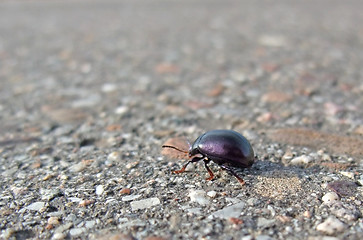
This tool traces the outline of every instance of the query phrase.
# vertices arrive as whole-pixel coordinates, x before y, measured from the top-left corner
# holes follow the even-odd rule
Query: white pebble
[[[77,202],[75,203],[82,201],[82,199],[80,198],[74,197],[70,197],[67,199],[73,202]]]
[[[104,193],[104,189],[103,185],[98,185],[96,188],[96,195],[100,196],[101,195]]]
[[[130,203],[132,210],[133,211],[141,209],[144,209],[149,208],[153,206],[158,205],[160,204],[160,200],[157,198],[149,198],[147,199],[140,200],[138,201],[134,201]]]
[[[311,157],[304,155],[301,156],[293,158],[290,162],[291,165],[305,165],[309,163],[310,161],[311,163]]]
[[[136,199],[142,196],[140,195],[130,195],[122,197],[122,201],[131,201]]]
[[[28,210],[36,211],[40,211],[43,207],[44,209],[45,203],[46,202],[37,202],[33,203],[29,205],[26,207],[24,207]]]
[[[323,232],[330,235],[344,231],[345,227],[344,223],[334,217],[329,217],[322,223],[318,225],[317,225],[316,229],[319,231]]]
[[[129,111],[129,108],[126,106],[119,106],[119,107],[115,109],[115,114],[119,115],[123,115]]]
[[[258,38],[258,43],[264,46],[271,47],[279,47],[283,46],[287,44],[287,39],[282,35],[263,35]]]
[[[110,153],[107,158],[108,161],[111,162],[116,162],[120,161],[121,158],[120,153],[115,151],[115,152]]]
[[[85,223],[85,227],[89,229],[94,227],[96,223],[96,220],[89,220],[91,221],[86,221]]]
[[[206,197],[206,192],[203,190],[195,190],[193,189],[189,191],[189,195],[191,202],[196,202],[200,204],[201,205],[206,205],[210,202],[209,201]]]
[[[84,170],[87,166],[83,161],[80,162],[71,166],[69,169],[71,172],[80,172]]]
[[[331,156],[327,154],[323,154],[321,157],[322,160],[325,161],[332,161],[331,157],[329,157]]]
[[[235,204],[224,208],[213,213],[207,218],[209,219],[218,218],[225,219],[234,218],[238,218],[246,204],[244,202],[240,202],[240,203]]]
[[[52,237],[52,239],[57,240],[61,240],[66,238],[66,234],[65,234],[61,232],[56,232]]]
[[[112,92],[116,90],[117,90],[117,85],[112,83],[106,83],[102,85],[101,90],[104,92],[109,93],[107,92]]]
[[[331,204],[331,203],[339,200],[339,196],[334,192],[329,192],[325,194],[322,198],[323,202],[326,204]]]
[[[70,233],[71,236],[77,236],[82,234],[86,229],[84,228],[74,228],[72,229],[71,229],[69,233]]]
[[[208,194],[207,195],[212,198],[216,197],[217,193],[216,191],[210,191],[206,193]]]
[[[354,179],[354,173],[353,172],[341,171],[340,174],[349,178]]]

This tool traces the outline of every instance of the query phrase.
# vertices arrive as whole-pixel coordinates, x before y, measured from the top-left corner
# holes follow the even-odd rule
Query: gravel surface
[[[0,239],[116,239],[120,240],[215,239],[251,240],[286,239],[363,239],[363,152],[363,56],[363,1],[218,1],[202,0],[170,1],[163,0],[111,1],[0,1],[0,182]],[[192,142],[201,134],[212,129],[234,129],[249,139],[257,156],[255,164],[250,169],[235,169],[247,183],[242,186],[235,178],[211,162],[210,166],[215,175],[214,181],[205,181],[208,174],[202,163],[190,164],[184,174],[174,174],[188,159],[174,150],[162,151],[161,144],[170,141],[186,146],[186,140]]]

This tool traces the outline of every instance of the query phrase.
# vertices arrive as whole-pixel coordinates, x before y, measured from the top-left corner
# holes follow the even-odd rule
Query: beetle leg
[[[245,183],[245,181],[240,177],[228,166],[224,165],[220,165],[221,168],[228,171],[237,178],[237,179],[243,186]]]
[[[182,169],[175,171],[172,172],[178,174],[180,173],[183,173],[186,169],[186,168],[190,163],[197,162],[203,159],[205,157],[195,157],[193,158],[185,164],[182,168]]]
[[[210,178],[209,176],[206,180],[210,181],[211,180],[214,178],[214,175],[210,168],[209,168],[207,164],[211,161],[209,160],[204,160],[205,166],[205,167],[207,170],[210,176]]]

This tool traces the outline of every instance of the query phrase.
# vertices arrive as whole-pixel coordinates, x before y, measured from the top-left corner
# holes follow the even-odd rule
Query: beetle
[[[185,151],[174,146],[168,145],[163,145],[162,148],[171,148],[188,154],[190,160],[179,170],[173,173],[183,173],[189,164],[203,160],[206,169],[210,176],[205,180],[211,180],[215,177],[208,165],[211,160],[223,169],[228,171],[237,178],[237,179],[242,185],[246,182],[234,172],[231,167],[244,168],[250,168],[254,162],[254,152],[248,140],[244,136],[237,132],[232,130],[211,130],[199,136],[190,147],[188,151]]]

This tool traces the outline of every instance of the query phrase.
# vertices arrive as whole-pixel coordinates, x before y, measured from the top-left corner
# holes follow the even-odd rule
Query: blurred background
[[[363,32],[359,23],[362,18],[359,1],[306,1],[302,2],[280,1],[110,1],[77,1],[2,1],[0,11],[0,60],[2,133],[10,128],[42,128],[55,123],[100,118],[111,115],[116,117],[110,122],[125,121],[121,124],[136,129],[138,124],[153,123],[156,130],[170,130],[181,127],[205,128],[258,127],[301,126],[336,132],[362,132],[362,46]],[[136,122],[130,123],[126,120],[132,116],[137,116]]]

